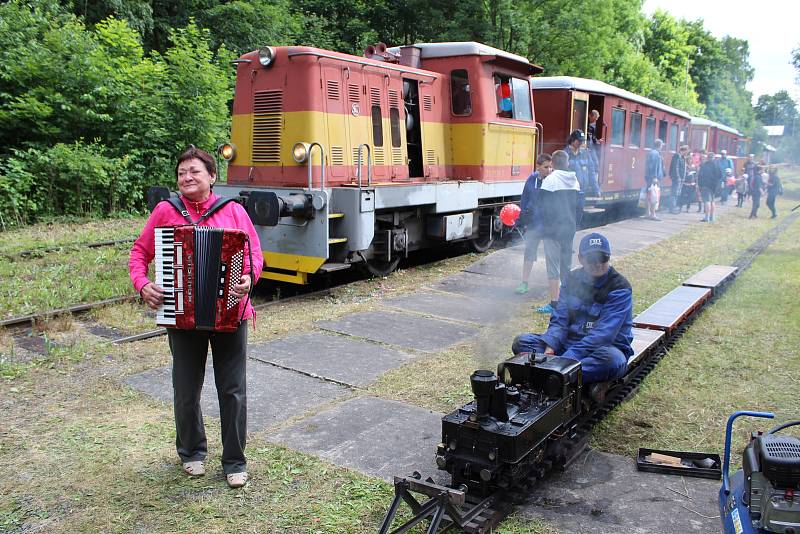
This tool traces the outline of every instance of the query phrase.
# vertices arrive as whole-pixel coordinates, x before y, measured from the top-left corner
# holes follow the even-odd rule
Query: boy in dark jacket
[[[521,212],[516,225],[525,229],[525,247],[522,272],[522,281],[516,289],[517,294],[528,293],[528,281],[533,264],[537,259],[537,249],[542,239],[538,231],[541,227],[541,216],[536,207],[537,193],[542,181],[552,172],[552,157],[545,153],[538,156],[536,162],[536,171],[529,176],[524,186],[520,202]]]
[[[562,288],[558,305],[552,316],[547,331],[542,334],[525,333],[517,336],[512,345],[513,354],[534,353],[554,354],[581,361],[584,383],[601,382],[613,380],[625,375],[628,358],[633,355],[632,313],[633,309],[632,290],[626,278],[610,266],[610,244],[603,234],[593,233],[582,238],[579,248],[579,261],[583,267],[569,273]]]

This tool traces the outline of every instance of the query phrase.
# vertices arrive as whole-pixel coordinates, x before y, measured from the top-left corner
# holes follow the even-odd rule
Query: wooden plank
[[[639,360],[647,354],[650,349],[656,346],[662,341],[665,336],[664,332],[660,330],[637,328],[632,328],[633,338],[632,346],[634,353],[628,360],[628,367],[629,369]]]
[[[641,328],[661,330],[670,332],[675,328],[688,316],[711,297],[711,289],[686,286],[679,286],[652,305],[633,320],[633,326]]]
[[[714,290],[726,282],[734,276],[738,270],[736,267],[720,265],[710,265],[686,280],[683,284],[684,286],[705,287]]]

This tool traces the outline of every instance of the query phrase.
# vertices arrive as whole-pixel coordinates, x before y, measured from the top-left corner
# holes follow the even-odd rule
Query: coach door
[[[587,129],[588,119],[589,94],[577,91],[573,91],[571,121],[570,132],[579,129],[585,133]]]
[[[346,180],[348,168],[346,164],[345,151],[349,144],[349,139],[345,109],[344,83],[342,69],[337,65],[323,65],[322,69],[324,82],[324,88],[325,116],[329,150],[328,168],[332,182],[340,182]]]

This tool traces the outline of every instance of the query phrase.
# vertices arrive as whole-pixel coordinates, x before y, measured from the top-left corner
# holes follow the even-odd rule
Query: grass
[[[213,417],[205,420],[212,452],[207,477],[191,480],[182,476],[174,454],[172,408],[120,384],[126,376],[170,362],[163,338],[121,347],[91,343],[67,322],[51,321],[46,326],[48,335],[63,345],[47,355],[21,359],[8,358],[14,342],[0,335],[0,464],[7,475],[0,480],[0,531],[37,530],[44,532],[214,532],[243,531],[305,533],[374,532],[392,497],[389,484],[267,442],[269,430],[248,437],[248,456],[252,482],[242,491],[227,490],[218,463],[219,424]],[[798,245],[800,223],[795,223],[695,324],[645,382],[635,399],[621,406],[594,432],[594,445],[604,450],[628,454],[638,446],[718,451],[726,414],[738,408],[776,409],[781,420],[798,416],[792,410],[800,370],[796,355],[800,323]],[[371,393],[439,411],[448,411],[469,398],[468,375],[476,368],[493,368],[508,352],[512,337],[524,330],[539,331],[545,327],[545,318],[525,306],[515,318],[498,327],[483,328],[480,339],[418,358],[385,374],[368,386]],[[732,212],[715,225],[696,225],[673,238],[615,262],[634,285],[638,312],[707,263],[727,263],[776,223],[768,219],[746,221],[744,213]],[[470,255],[399,272],[385,278],[334,289],[328,298],[265,309],[259,315],[253,342],[313,328],[313,320],[382,307],[378,299],[408,292],[459,269],[477,258]],[[142,308],[131,304],[100,311],[96,318],[104,324],[130,325]],[[512,516],[498,532],[536,534],[555,531],[548,525]],[[793,203],[782,199],[779,208],[784,216]]]

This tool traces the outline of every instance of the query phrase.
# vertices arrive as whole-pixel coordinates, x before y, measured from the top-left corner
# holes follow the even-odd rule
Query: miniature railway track
[[[109,240],[85,243],[71,243],[38,248],[28,249],[16,252],[4,252],[0,253],[2,257],[13,260],[14,259],[47,254],[55,252],[62,252],[66,250],[75,250],[85,248],[99,248],[123,244],[134,243],[135,237],[116,240]]]
[[[466,495],[465,487],[455,488],[438,485],[433,480],[421,481],[417,472],[410,477],[395,477],[395,498],[379,530],[379,534],[401,534],[430,517],[429,534],[449,531],[456,528],[470,534],[489,533],[514,510],[510,503],[525,503],[530,488],[551,473],[551,471],[533,475],[520,486],[509,489],[500,489],[480,501]],[[731,265],[738,268],[734,275],[716,290],[698,312],[691,315],[678,326],[657,349],[651,352],[622,383],[607,393],[606,401],[594,410],[581,416],[574,422],[570,435],[566,438],[572,452],[567,465],[585,450],[590,432],[607,414],[636,393],[645,377],[653,370],[706,307],[716,301],[742,272],[751,266],[754,260],[772,244],[782,232],[800,217],[800,213],[792,213],[762,236],[742,253]],[[388,530],[402,500],[410,506],[415,517],[395,530]],[[419,502],[408,490],[428,496],[427,501]]]

